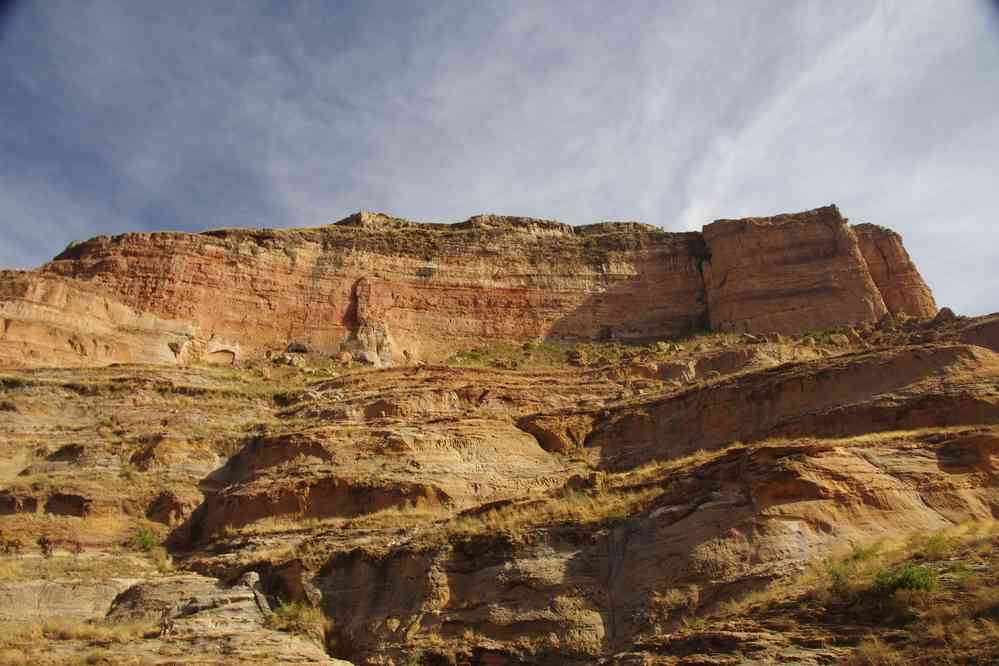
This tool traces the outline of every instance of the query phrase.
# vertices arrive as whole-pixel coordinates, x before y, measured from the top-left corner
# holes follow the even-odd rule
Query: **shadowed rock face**
[[[343,350],[375,365],[390,365],[404,358],[437,360],[456,351],[497,340],[522,341],[543,338],[644,340],[683,335],[703,329],[790,333],[879,320],[887,311],[929,317],[936,311],[933,299],[895,233],[867,225],[852,229],[834,205],[802,213],[714,222],[701,233],[669,233],[638,223],[609,223],[575,227],[548,220],[484,215],[453,225],[415,223],[379,214],[360,213],[323,228],[287,230],[218,230],[200,234],[148,233],[96,238],[69,248],[38,272],[7,273],[0,281],[0,312],[5,320],[0,347],[7,365],[71,364],[94,365],[121,360],[181,362],[194,357],[223,363],[285,347],[291,340],[307,342],[321,351]],[[95,295],[64,302],[42,301],[12,289],[10,284],[54,284],[55,275],[64,278],[62,290],[99,294],[120,313],[109,319]]]

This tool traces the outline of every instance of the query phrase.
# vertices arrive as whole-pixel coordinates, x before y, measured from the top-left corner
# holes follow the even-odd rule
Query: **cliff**
[[[800,213],[761,218],[717,221],[704,227],[704,236],[712,257],[704,265],[711,326],[715,329],[758,332],[773,331],[796,333],[811,329],[824,329],[848,323],[877,321],[888,311],[916,316],[931,316],[937,312],[930,293],[906,253],[897,234],[868,225],[852,229],[834,205]]]
[[[358,213],[332,225],[310,229],[268,230],[223,229],[201,233],[131,233],[113,237],[101,236],[69,248],[37,272],[18,273],[18,281],[62,278],[65,284],[182,328],[186,334],[168,354],[163,340],[146,337],[141,352],[116,352],[130,325],[89,327],[87,321],[104,316],[87,310],[72,318],[91,346],[108,347],[104,354],[75,358],[74,363],[96,363],[119,359],[180,362],[212,353],[216,359],[258,355],[300,340],[324,351],[349,350],[379,365],[409,359],[438,360],[458,350],[497,340],[522,341],[540,338],[645,340],[679,336],[707,328],[765,333],[789,333],[878,320],[889,311],[929,317],[935,312],[933,300],[896,234],[864,225],[857,232],[833,206],[795,214],[714,222],[701,232],[669,233],[638,223],[607,223],[576,227],[546,220],[486,215],[453,225],[416,223],[380,214]],[[8,350],[3,362],[10,365],[67,364],[65,354],[49,354],[42,348],[66,347],[56,339],[19,355]],[[59,310],[13,308],[6,288],[2,311],[8,326],[23,330]],[[30,336],[16,338],[30,347]]]
[[[877,286],[889,311],[919,317],[932,316],[937,310],[931,291],[925,283],[904,247],[901,236],[892,230],[872,224],[861,224],[853,227],[872,278]]]
[[[0,271],[0,366],[58,365],[68,367],[136,362],[172,363],[177,361],[181,352],[195,336],[195,327],[191,322],[165,320],[149,313],[136,310],[94,289],[91,285],[50,275],[18,271]]]

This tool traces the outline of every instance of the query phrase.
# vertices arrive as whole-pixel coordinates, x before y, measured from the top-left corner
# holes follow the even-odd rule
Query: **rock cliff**
[[[438,366],[371,368],[301,351],[302,366],[250,358],[234,367],[191,364],[4,370],[0,384],[0,663],[59,666],[85,658],[96,663],[355,664],[364,666],[566,664],[842,664],[870,632],[922,651],[920,613],[932,627],[949,597],[932,597],[900,623],[884,614],[920,598],[871,597],[896,562],[875,552],[902,543],[911,565],[938,571],[939,593],[965,599],[972,589],[990,595],[968,609],[973,621],[993,607],[999,567],[999,536],[991,519],[999,512],[999,345],[994,318],[884,318],[878,323],[798,336],[709,333],[671,343],[630,345],[614,342],[490,346]],[[979,530],[972,552],[955,561],[946,529]],[[848,572],[856,593],[824,578],[836,562],[870,571]],[[976,652],[958,663],[994,663],[999,644],[970,641]],[[361,321],[379,310],[360,289]],[[935,653],[919,663],[950,663]],[[765,613],[744,610],[750,604],[768,604]]]
[[[180,362],[193,357],[226,360],[280,350],[295,340],[327,352],[344,350],[383,366],[409,359],[439,360],[457,350],[492,341],[526,341],[540,338],[646,340],[674,337],[705,329],[790,333],[879,320],[886,312],[932,317],[936,305],[896,234],[868,224],[852,229],[834,205],[802,213],[714,222],[701,232],[669,233],[638,223],[607,223],[575,227],[548,220],[484,215],[453,225],[416,223],[380,214],[360,213],[321,228],[280,230],[225,229],[200,233],[134,233],[93,239],[70,247],[37,272],[4,273],[0,305],[6,324],[2,348],[7,365],[96,364],[118,360]],[[13,283],[43,291],[58,276],[65,290],[97,295],[155,323],[152,328],[183,332],[181,338],[145,336],[136,348],[133,325],[87,324],[108,319],[103,302],[74,299],[74,315],[59,315],[60,305],[28,308]],[[78,332],[103,352],[66,357]],[[36,346],[22,330],[41,330]],[[52,317],[64,320],[53,329]]]
[[[705,278],[711,325],[719,330],[800,332],[810,329],[825,329],[844,323],[876,321],[888,311],[860,250],[858,239],[834,206],[792,215],[717,221],[704,227],[704,236],[711,253],[711,260],[705,263]]]
[[[933,316],[937,310],[931,291],[925,283],[904,247],[900,236],[892,230],[872,224],[862,224],[852,227],[859,241],[861,251],[876,285],[888,310],[893,313],[903,313],[910,316],[919,317]]]

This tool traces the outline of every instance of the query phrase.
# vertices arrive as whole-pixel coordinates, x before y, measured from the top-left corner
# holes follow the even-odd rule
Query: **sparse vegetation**
[[[903,657],[894,649],[876,637],[872,637],[863,640],[846,662],[847,666],[899,666],[904,663]]]
[[[7,647],[20,645],[43,639],[61,641],[97,641],[107,643],[120,643],[142,638],[155,632],[155,628],[151,625],[143,623],[128,623],[118,624],[99,622],[85,622],[53,618],[35,623],[9,623],[0,625],[0,645]]]
[[[924,565],[918,565],[910,562],[906,562],[889,569],[878,572],[870,588],[872,592],[882,596],[890,596],[901,590],[933,592],[937,585],[937,575],[935,571]]]
[[[300,602],[282,602],[270,615],[266,616],[265,625],[272,629],[297,634],[314,638],[321,642],[323,641],[326,628],[326,621],[320,609]]]
[[[798,580],[769,588],[764,593],[721,608],[722,615],[754,616],[766,608],[796,609],[799,620],[814,614],[818,624],[832,629],[840,623],[870,627],[870,635],[859,643],[845,663],[861,666],[890,665],[909,663],[981,663],[979,655],[999,655],[999,577],[999,562],[996,558],[997,523],[969,523],[932,534],[917,534],[908,538],[863,544],[842,555],[827,560],[819,570]],[[892,631],[890,644],[884,639]]]
[[[815,650],[858,664],[893,664],[936,649],[956,654],[992,642],[999,648],[996,537],[980,529],[860,543],[797,581],[786,578],[803,556],[849,535],[891,532],[895,498],[884,513],[867,513],[875,503],[859,493],[848,457],[887,469],[914,450],[920,464],[950,464],[939,477],[919,467],[928,506],[954,508],[965,488],[982,499],[990,492],[981,441],[964,456],[970,426],[870,433],[836,439],[801,434],[745,444],[689,434],[727,420],[728,401],[703,413],[671,414],[673,405],[708,406],[710,383],[681,396],[659,378],[663,360],[685,362],[710,349],[713,360],[752,354],[713,354],[730,344],[761,344],[750,351],[793,362],[804,378],[846,361],[834,359],[812,372],[807,366],[814,350],[781,356],[782,338],[706,333],[683,340],[650,344],[543,342],[491,345],[454,356],[455,364],[532,370],[521,374],[429,366],[315,375],[271,364],[24,372],[27,384],[12,397],[23,413],[2,425],[14,457],[3,471],[11,501],[33,502],[33,509],[0,515],[2,527],[28,544],[26,558],[0,558],[0,580],[143,578],[166,590],[187,576],[155,579],[173,567],[163,541],[169,529],[185,568],[231,581],[243,571],[259,571],[272,592],[276,574],[294,590],[295,577],[348,561],[388,567],[390,583],[409,584],[396,565],[458,557],[500,563],[512,587],[528,576],[553,578],[552,593],[531,581],[520,589],[544,598],[495,608],[505,628],[476,624],[422,623],[413,635],[405,617],[386,617],[382,657],[422,663],[457,654],[456,646],[513,645],[529,660],[544,641],[535,629],[598,612],[609,554],[639,583],[635,599],[615,599],[635,617],[621,615],[619,627],[640,627],[640,641],[667,656],[663,639],[714,641],[696,632],[775,635],[796,650]],[[312,637],[352,659],[370,649],[369,637],[340,635],[308,604],[285,602],[265,621],[270,629]],[[40,627],[22,643],[64,641],[48,647],[90,660],[86,650],[119,640],[102,638],[106,625]],[[518,428],[537,414],[573,431],[568,453],[547,453]],[[174,648],[215,611],[191,604],[194,623],[164,614],[162,643]],[[51,514],[45,504],[58,492],[87,499],[87,515]],[[535,566],[522,555],[554,544],[579,546],[579,554],[561,568],[565,549]],[[697,372],[742,387],[741,369]],[[53,558],[38,558],[35,539],[45,533],[57,545]],[[592,638],[552,632],[562,647]],[[258,618],[253,600],[219,613],[248,612]],[[145,645],[107,648],[123,655],[160,646]],[[287,635],[260,648],[263,663],[274,643],[294,644]],[[774,432],[799,433],[790,416]],[[760,400],[775,398],[771,383],[763,382]],[[377,492],[360,491],[369,479],[378,480]],[[233,646],[248,663],[258,654]],[[235,587],[234,598],[247,602],[246,588]],[[254,521],[219,533],[221,524]],[[302,518],[329,511],[343,517]],[[710,448],[672,459],[700,445]],[[193,541],[182,543],[189,524]]]
[[[634,490],[628,489],[613,492],[592,492],[570,491],[558,496],[506,505],[483,513],[460,517],[448,525],[448,533],[453,536],[464,536],[502,531],[515,534],[528,527],[542,525],[549,526],[561,523],[584,525],[621,520],[646,507],[651,500],[663,492],[658,487]]]
[[[125,545],[129,548],[133,550],[149,553],[153,552],[160,544],[159,538],[153,531],[148,528],[143,527],[134,531],[127,539]]]
[[[161,546],[154,546],[149,552],[150,558],[154,565],[160,573],[166,573],[173,570],[173,564],[171,559],[165,548]]]

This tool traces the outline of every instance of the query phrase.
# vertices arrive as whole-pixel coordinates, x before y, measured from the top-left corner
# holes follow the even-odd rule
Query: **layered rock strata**
[[[195,337],[196,325],[189,321],[170,320],[128,306],[89,284],[52,275],[18,271],[0,271],[0,366],[56,365],[70,367],[126,362],[178,363],[189,357],[197,345],[190,344]],[[212,350],[202,347],[198,352],[209,355]]]
[[[927,317],[936,313],[936,304],[931,292],[919,273],[904,247],[901,236],[892,230],[872,224],[859,224],[852,228],[858,239],[860,249],[873,279],[889,311],[916,317]]]
[[[134,233],[77,243],[36,272],[5,273],[0,279],[0,312],[6,322],[4,365],[92,365],[122,360],[160,362],[207,357],[223,361],[284,348],[291,341],[303,341],[322,351],[346,350],[380,366],[411,359],[439,360],[457,350],[495,341],[523,341],[542,338],[645,340],[685,335],[709,327],[733,331],[792,333],[879,320],[887,311],[926,318],[936,312],[933,298],[895,233],[869,224],[851,228],[834,205],[802,213],[714,222],[701,232],[669,233],[638,223],[607,223],[576,227],[546,220],[485,215],[454,225],[415,223],[374,213],[360,213],[322,228],[283,230],[219,230],[202,233]],[[67,289],[102,295],[89,304],[25,308],[14,284],[48,284],[58,275]],[[109,325],[100,297],[132,312],[141,325]],[[138,348],[127,335],[150,328],[182,331],[181,339],[145,336]],[[102,353],[74,352],[72,327],[88,333]],[[12,321],[22,330],[41,327],[35,343],[29,334],[8,334]],[[51,327],[51,319],[73,320],[73,326]],[[19,351],[9,341],[24,343]]]
[[[887,312],[885,302],[869,271],[855,235],[834,206],[797,214],[737,220],[720,220],[704,227],[704,236],[711,253],[711,260],[705,263],[705,279],[711,326],[720,330],[800,332],[809,329],[823,329],[846,323],[876,321]]]

